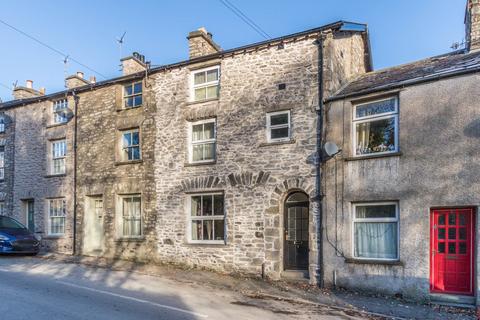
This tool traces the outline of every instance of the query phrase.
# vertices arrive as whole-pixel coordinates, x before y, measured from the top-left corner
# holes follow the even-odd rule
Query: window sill
[[[227,245],[225,241],[221,240],[207,241],[194,241],[191,240],[186,242],[186,244],[190,246],[211,246],[216,247],[221,246],[225,246]]]
[[[219,101],[219,97],[215,98],[213,98],[202,100],[197,101],[193,101],[187,102],[187,105],[193,105],[206,103],[210,102]]]
[[[289,139],[291,140],[279,141],[275,141],[264,143],[259,144],[259,147],[275,146],[278,145],[293,144],[297,141],[294,139]]]
[[[145,237],[143,236],[139,237],[124,237],[115,239],[115,242],[141,242],[145,241]]]
[[[212,161],[200,162],[189,163],[185,163],[184,166],[185,167],[192,167],[199,166],[214,165],[216,164],[216,160]]]
[[[344,158],[344,161],[353,161],[369,159],[383,158],[390,157],[397,157],[402,156],[402,152],[391,152],[393,153],[376,154],[366,155],[350,157]]]
[[[400,266],[404,266],[403,262],[399,260],[384,260],[366,259],[346,258],[345,259],[345,263],[350,264],[358,264],[379,265],[385,265]]]
[[[68,124],[68,122],[66,122],[62,123],[50,124],[46,126],[47,129],[52,128],[64,126]]]
[[[116,111],[119,112],[125,111],[138,109],[144,106],[142,105],[140,105],[138,106],[126,108],[125,107],[121,108],[117,108]]]
[[[115,162],[115,166],[118,166],[132,164],[136,164],[143,163],[143,159],[139,159],[141,160],[124,161],[119,161]]]
[[[65,177],[68,175],[65,173],[61,173],[63,174],[50,174],[43,176],[46,178],[61,177]]]

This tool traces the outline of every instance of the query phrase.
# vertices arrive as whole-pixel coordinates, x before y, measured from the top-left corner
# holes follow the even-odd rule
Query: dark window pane
[[[137,94],[142,93],[142,83],[140,82],[141,83],[136,83],[134,86],[134,94]]]
[[[142,104],[142,97],[141,95],[139,96],[135,96],[134,99],[134,106],[141,106]]]
[[[445,239],[445,229],[443,228],[439,228],[438,231],[438,239]]]
[[[214,230],[215,234],[214,236],[214,240],[224,240],[224,220],[215,220],[214,223]]]
[[[133,160],[139,160],[140,158],[140,148],[138,147],[134,147],[132,151],[133,154],[132,159]]]
[[[445,244],[444,242],[440,242],[439,244],[438,242],[438,253],[445,253]]]
[[[448,231],[448,239],[451,240],[455,240],[456,238],[456,228],[449,228]]]
[[[139,143],[139,132],[137,131],[133,132],[132,133],[132,145],[138,145]]]
[[[224,215],[224,203],[223,205],[224,200],[223,199],[223,195],[215,195],[214,198],[214,214],[217,215]]]
[[[270,118],[270,123],[273,127],[273,125],[277,125],[288,124],[288,115],[287,113],[283,113],[281,114],[271,115]]]
[[[288,138],[289,136],[289,129],[290,128],[287,127],[283,128],[271,129],[271,139],[275,139]]]
[[[207,71],[207,82],[210,82],[218,80],[218,69],[213,69],[215,70],[211,70]]]
[[[133,93],[132,88],[133,90],[132,85],[127,85],[125,86],[124,87],[124,95],[127,96],[132,95]]]
[[[448,224],[451,225],[456,225],[456,214],[454,213],[450,213],[448,216]]]
[[[208,139],[213,139],[214,137],[214,133],[215,123],[213,122],[208,122],[210,123],[205,123],[203,127],[204,133],[203,131],[204,135],[203,139],[205,140]]]
[[[448,253],[451,254],[455,254],[456,252],[456,244],[455,242],[452,242],[448,243]]]
[[[133,107],[134,105],[134,98],[132,97],[128,97],[130,98],[126,98],[125,101],[125,107]]]
[[[213,240],[213,221],[209,220],[210,221],[203,221],[203,240]]]
[[[203,216],[207,216],[212,215],[212,196],[208,195],[210,196],[203,196],[203,210],[202,214]]]
[[[395,151],[395,122],[394,118],[388,118],[390,119],[374,120],[367,122],[356,124],[356,153],[357,155],[391,151]]]
[[[381,114],[382,113],[394,112],[395,110],[395,99],[389,99],[391,100],[379,101],[359,106],[356,109],[356,116],[357,118],[364,117]]]
[[[443,214],[439,216],[438,219],[438,224],[441,225],[445,225],[445,215]]]
[[[459,242],[459,254],[465,254],[467,253],[467,249],[466,242]]]
[[[459,217],[459,224],[463,226],[466,225],[466,218],[465,214],[460,214]]]
[[[394,205],[379,205],[375,206],[371,205],[369,206],[356,206],[356,218],[395,218],[396,216],[396,206]]]
[[[205,72],[199,72],[194,75],[194,83],[195,85],[205,83],[206,77]]]
[[[459,239],[464,240],[468,239],[467,238],[466,232],[466,228],[459,228]]]

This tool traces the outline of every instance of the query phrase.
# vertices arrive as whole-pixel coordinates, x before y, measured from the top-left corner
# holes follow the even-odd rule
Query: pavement
[[[238,275],[234,276],[196,269],[182,268],[177,266],[142,264],[119,260],[109,260],[91,257],[75,257],[50,254],[38,257],[12,256],[0,256],[0,319],[34,319],[38,320],[85,319],[113,319],[118,320],[143,319],[266,319],[318,319],[322,320],[339,319],[349,320],[370,319],[474,319],[473,310],[414,304],[391,298],[366,296],[350,292],[322,291],[305,283],[271,282]]]

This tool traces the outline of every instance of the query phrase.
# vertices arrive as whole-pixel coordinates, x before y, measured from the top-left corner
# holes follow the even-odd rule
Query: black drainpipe
[[[324,36],[322,32],[316,42],[318,46],[318,101],[318,106],[316,109],[317,118],[316,139],[316,150],[315,165],[316,173],[315,200],[318,205],[318,250],[319,280],[318,283],[319,287],[323,287],[324,274],[323,265],[323,214],[322,205],[321,182],[321,166],[323,162],[323,153],[322,151],[323,143],[322,139],[323,135],[323,125],[324,93],[324,72],[323,68],[324,50]]]
[[[72,254],[75,255],[77,254],[76,246],[76,242],[77,238],[76,236],[77,230],[76,232],[77,222],[77,164],[77,138],[78,118],[77,116],[79,97],[74,90],[72,93],[74,100],[74,126],[73,157],[74,155],[73,164],[73,202],[74,206],[73,215],[73,250]]]

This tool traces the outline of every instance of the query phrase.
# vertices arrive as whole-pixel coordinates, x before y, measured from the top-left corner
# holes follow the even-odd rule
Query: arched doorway
[[[285,202],[284,219],[284,230],[285,234],[284,251],[284,270],[308,270],[309,260],[309,200],[307,195],[302,192],[294,192],[288,196]]]

